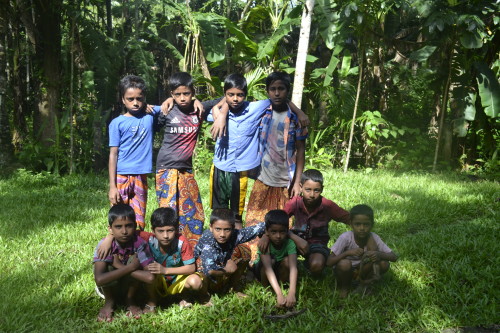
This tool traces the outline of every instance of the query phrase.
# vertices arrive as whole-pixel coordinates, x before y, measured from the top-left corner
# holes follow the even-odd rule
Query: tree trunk
[[[60,95],[61,59],[61,32],[60,28],[61,18],[61,1],[47,0],[39,0],[33,2],[34,6],[35,20],[36,56],[38,64],[38,68],[41,72],[40,85],[37,89],[39,94],[38,111],[38,122],[35,122],[35,128],[39,141],[46,147],[52,147],[56,141],[56,123],[57,119]]]
[[[443,135],[444,127],[444,122],[447,109],[449,92],[450,88],[452,71],[452,63],[453,43],[450,48],[449,56],[447,60],[449,68],[448,69],[448,73],[444,88],[443,89],[443,96],[441,108],[440,113],[440,118],[438,132],[438,136],[435,151],[432,171],[435,172],[436,170],[438,157],[439,155],[439,151]]]
[[[361,87],[361,83],[363,75],[363,66],[364,52],[364,48],[361,46],[360,53],[359,70],[359,74],[355,102],[353,114],[348,145],[346,157],[344,164],[344,173],[347,173],[352,144],[352,141],[354,133],[354,128],[356,119],[356,115],[358,106]],[[362,39],[359,44],[362,45]]]
[[[0,39],[0,167],[5,167],[11,163],[13,154],[13,148],[11,142],[11,135],[8,113],[5,96],[7,91],[7,79],[6,66],[7,62],[6,47],[7,24],[4,20],[0,18],[0,36],[3,36]]]
[[[106,22],[107,32],[108,36],[112,36],[112,11],[111,13],[112,7],[111,0],[106,0]]]
[[[292,101],[297,107],[301,108],[302,98],[304,87],[304,81],[305,73],[306,61],[308,50],[312,17],[315,0],[306,0],[303,10],[298,47],[296,66],[295,73],[294,83],[292,95]]]

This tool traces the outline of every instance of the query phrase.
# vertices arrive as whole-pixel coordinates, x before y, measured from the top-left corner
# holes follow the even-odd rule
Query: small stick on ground
[[[302,308],[304,309],[293,311],[287,311],[285,314],[281,315],[265,315],[265,318],[271,320],[275,321],[276,320],[286,319],[297,316],[303,313],[308,309],[306,308]]]

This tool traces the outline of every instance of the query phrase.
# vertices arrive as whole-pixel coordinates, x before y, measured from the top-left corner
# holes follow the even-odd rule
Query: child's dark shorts
[[[305,256],[306,260],[307,260],[310,255],[315,253],[319,253],[323,255],[325,257],[325,261],[328,258],[331,252],[331,250],[326,246],[322,244],[314,243],[309,245],[309,253]]]
[[[256,264],[253,265],[251,269],[254,274],[255,278],[259,281],[261,281],[261,270],[264,269],[263,263],[260,259]],[[274,257],[273,259],[272,268],[277,278],[279,278],[279,272],[280,266],[282,261],[274,261]]]

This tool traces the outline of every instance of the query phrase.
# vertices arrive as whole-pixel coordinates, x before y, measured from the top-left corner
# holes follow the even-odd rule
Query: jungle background
[[[0,0],[0,253],[2,268],[0,275],[0,332],[156,332],[160,331],[275,332],[499,332],[499,301],[500,253],[498,214],[500,199],[498,152],[500,95],[499,22],[499,1],[424,0],[314,1],[308,48],[298,48],[303,1],[262,0],[178,1],[156,0]],[[306,150],[306,166],[321,169],[326,179],[323,195],[347,209],[358,203],[369,203],[376,212],[375,230],[400,257],[372,295],[351,295],[344,301],[338,298],[332,270],[328,268],[321,280],[312,279],[300,264],[297,309],[307,309],[302,315],[285,320],[270,321],[265,315],[276,313],[273,293],[254,282],[243,291],[250,296],[242,301],[233,294],[212,297],[214,307],[197,306],[183,310],[175,304],[166,305],[156,313],[137,320],[126,317],[124,308],[117,309],[114,323],[99,323],[95,320],[103,301],[95,294],[91,260],[94,247],[107,231],[107,167],[108,153],[107,124],[123,111],[117,94],[118,80],[126,74],[141,75],[148,85],[147,103],[160,104],[168,95],[166,88],[169,75],[183,69],[196,78],[198,99],[220,97],[225,76],[232,72],[244,73],[249,83],[249,100],[266,98],[263,79],[273,70],[282,70],[294,76],[298,57],[306,56],[305,78],[294,83],[303,93],[301,107],[311,119]],[[208,174],[214,143],[204,126],[195,155],[196,178],[205,204],[209,195]],[[349,227],[332,222],[329,227],[332,242]],[[147,221],[157,205],[154,190],[149,190]],[[155,150],[160,146],[160,135],[155,136]]]
[[[10,1],[2,0],[0,15],[0,162],[4,171],[22,168],[59,174],[97,172],[107,169],[107,124],[122,111],[116,89],[119,79],[127,74],[141,75],[148,84],[147,103],[160,104],[168,95],[166,87],[169,75],[178,71],[188,71],[196,78],[198,99],[206,99],[223,95],[221,83],[228,74],[238,72],[245,75],[249,84],[249,100],[266,98],[263,81],[271,71],[280,70],[294,75],[296,57],[301,53],[308,53],[301,107],[311,119],[310,136],[307,142],[307,166],[326,168],[344,167],[359,81],[359,103],[354,121],[354,132],[348,168],[383,168],[409,170],[462,170],[470,172],[498,172],[500,88],[498,81],[500,68],[499,5],[497,1],[411,1],[407,0],[345,1],[317,0],[313,9],[309,47],[297,50],[303,3],[299,1],[269,0],[246,1],[228,0],[215,1],[83,0],[26,0]],[[206,169],[210,163],[210,155],[214,142],[205,134],[200,137],[196,163],[197,169]]]

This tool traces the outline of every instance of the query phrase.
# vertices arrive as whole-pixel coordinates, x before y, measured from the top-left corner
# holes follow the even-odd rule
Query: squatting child
[[[175,209],[179,218],[179,230],[194,248],[203,231],[204,212],[198,185],[194,177],[193,170],[192,158],[201,124],[206,115],[201,116],[195,111],[193,98],[195,94],[193,79],[188,73],[181,72],[172,75],[169,80],[169,88],[175,104],[168,115],[160,114],[158,121],[158,127],[165,127],[163,141],[157,157],[156,168],[156,195],[160,207],[171,207]],[[210,110],[217,101],[210,101],[202,103],[204,110]]]
[[[301,196],[296,196],[286,203],[284,209],[289,216],[294,216],[294,223],[292,229],[293,234],[292,238],[296,243],[299,250],[306,260],[306,265],[313,276],[320,276],[325,266],[330,251],[327,245],[330,238],[328,230],[329,222],[333,220],[347,224],[349,223],[349,212],[341,208],[334,202],[328,199],[324,198],[321,194],[323,190],[323,176],[320,171],[313,169],[309,169],[302,173],[300,182]]]
[[[178,234],[179,222],[175,211],[169,207],[155,209],[151,217],[151,224],[153,233],[141,232],[140,237],[147,241],[154,258],[154,262],[145,267],[146,270],[155,275],[155,282],[148,289],[150,299],[145,306],[144,312],[154,312],[158,302],[158,297],[169,297],[175,295],[181,295],[182,299],[179,304],[182,308],[191,306],[191,301],[192,294],[201,290],[202,286],[202,281],[200,276],[196,271],[195,258],[194,260],[193,249],[187,240],[183,235]]]
[[[353,230],[342,233],[331,248],[332,252],[327,261],[327,265],[334,266],[334,270],[339,288],[339,297],[344,298],[348,295],[352,279],[358,279],[362,282],[367,283],[379,279],[381,275],[388,271],[390,266],[389,261],[396,261],[397,257],[387,245],[383,242],[379,236],[371,231],[374,224],[374,214],[372,208],[366,205],[355,205],[350,212],[350,225]]]
[[[266,89],[271,105],[267,110],[260,123],[259,152],[262,156],[260,174],[254,184],[250,195],[245,225],[250,226],[263,220],[266,213],[274,209],[282,209],[290,198],[300,194],[300,181],[305,159],[305,140],[307,136],[307,128],[299,126],[296,115],[290,109],[287,103],[287,95],[290,90],[291,80],[288,74],[280,72],[273,72],[266,79]],[[257,243],[254,241],[249,244],[252,254],[252,260],[255,260],[257,253]]]
[[[266,214],[265,219],[266,234],[269,239],[269,245],[268,250],[262,253],[258,250],[258,257],[254,267],[255,276],[261,281],[264,286],[271,286],[277,296],[276,306],[291,308],[295,306],[296,302],[296,291],[298,271],[297,268],[297,250],[294,242],[288,237],[289,229],[289,219],[287,213],[282,210],[272,210]],[[279,282],[289,283],[289,289],[286,298],[283,294]]]
[[[129,205],[135,210],[137,223],[140,229],[144,231],[148,189],[147,180],[147,174],[152,172],[152,158],[153,124],[154,118],[160,111],[160,107],[154,107],[151,113],[147,113],[145,100],[146,86],[142,78],[132,75],[128,75],[120,80],[119,91],[121,100],[127,112],[112,120],[109,126],[109,144],[110,148],[109,159],[109,191],[108,196],[110,203],[114,205],[121,202]]]
[[[195,248],[195,257],[199,259],[199,263],[198,270],[203,273],[204,288],[209,293],[227,292],[232,289],[238,292],[241,287],[238,283],[246,269],[250,258],[249,249],[243,243],[247,242],[264,233],[265,227],[265,223],[260,223],[253,226],[244,228],[240,230],[235,229],[235,219],[234,212],[228,209],[214,209],[210,217],[210,229],[205,231],[199,241]]]
[[[97,287],[101,289],[105,299],[105,305],[99,310],[98,321],[112,321],[114,309],[118,299],[124,298],[127,308],[127,316],[132,316],[138,318],[142,312],[141,308],[137,305],[136,294],[140,282],[151,284],[154,280],[154,276],[149,272],[142,269],[154,261],[147,243],[136,235],[136,215],[133,209],[129,205],[123,204],[118,204],[111,207],[108,214],[109,230],[110,234],[114,237],[111,247],[111,252],[104,259],[99,258],[98,251],[99,246],[104,239],[100,242],[96,248],[93,259],[94,267],[94,277]]]
[[[248,177],[255,178],[258,174],[258,168],[261,162],[259,151],[259,124],[271,104],[269,99],[253,102],[244,101],[247,95],[247,81],[241,74],[231,74],[224,80],[224,99],[213,109],[218,111],[218,106],[222,103],[226,103],[229,108],[226,125],[226,135],[219,137],[216,143],[210,177],[210,204],[212,209],[223,208],[230,208],[236,214],[236,229],[242,229],[242,216],[245,205]],[[290,109],[299,117],[299,121],[306,126],[309,121],[306,115],[291,102]],[[213,121],[212,112],[206,120]]]

